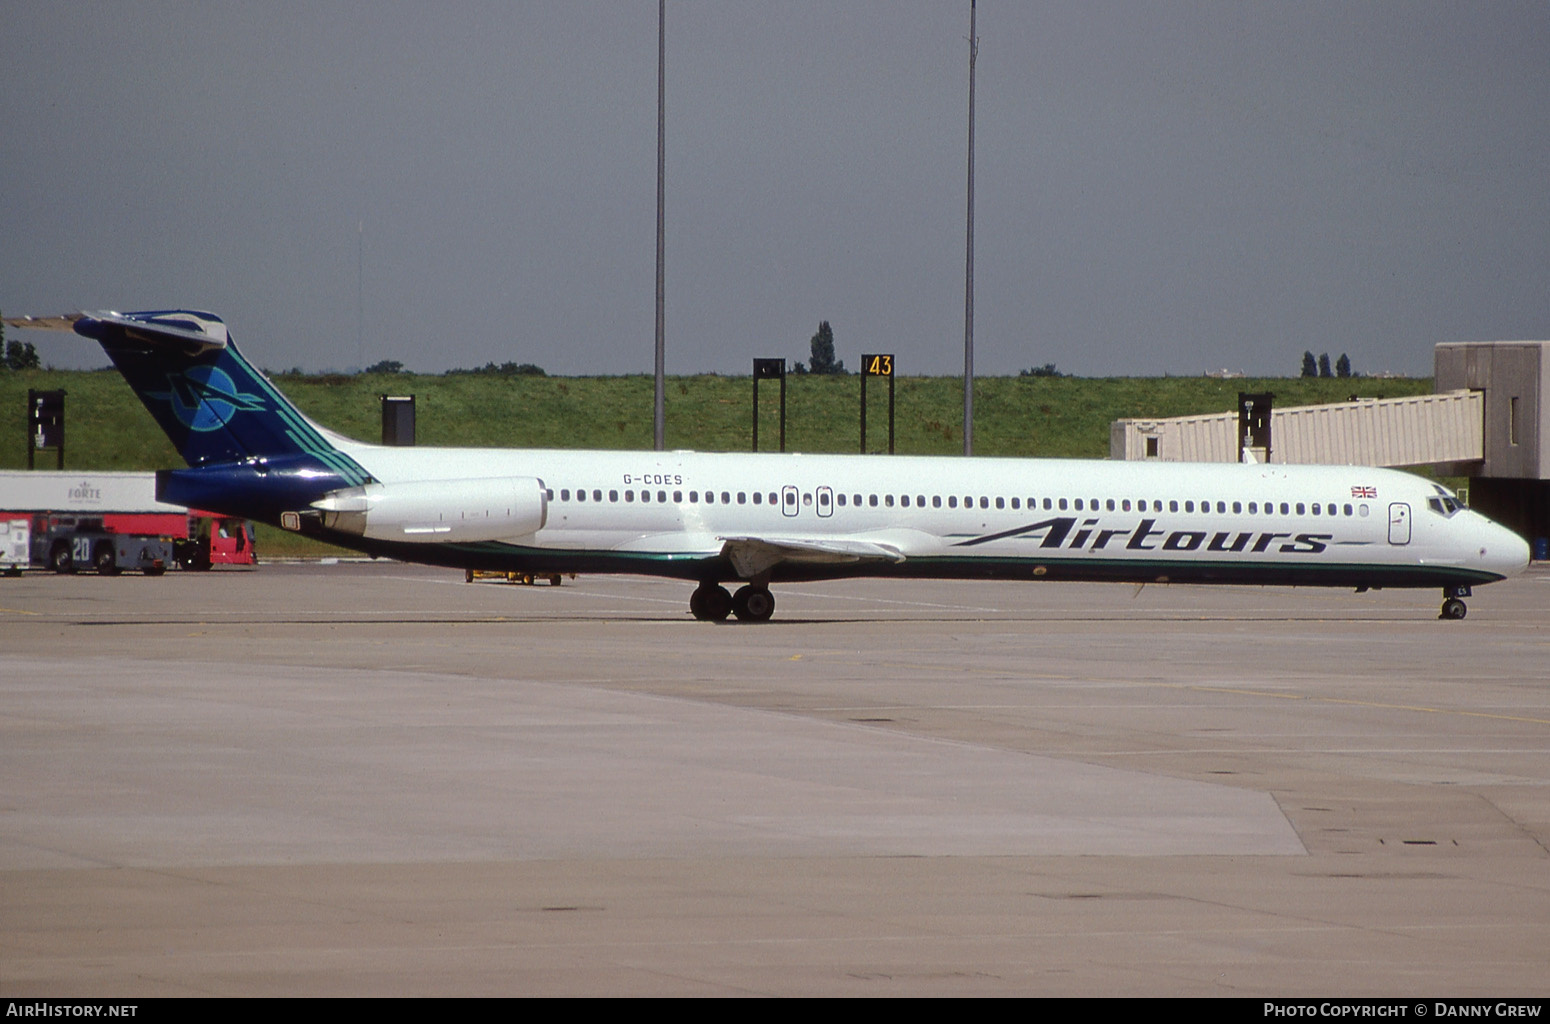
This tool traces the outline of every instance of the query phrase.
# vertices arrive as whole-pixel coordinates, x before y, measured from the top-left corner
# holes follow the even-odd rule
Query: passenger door
[[[793,485],[786,485],[782,491],[782,503],[781,507],[783,515],[787,517],[797,517],[800,507],[799,500],[799,489]]]
[[[820,486],[816,492],[816,511],[818,516],[822,518],[831,516],[833,511],[833,490],[828,486]]]
[[[1389,542],[1393,545],[1407,545],[1411,539],[1411,510],[1408,503],[1391,503],[1389,513]]]

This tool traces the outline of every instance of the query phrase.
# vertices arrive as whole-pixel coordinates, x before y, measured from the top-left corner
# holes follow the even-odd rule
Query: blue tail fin
[[[232,343],[223,320],[210,313],[179,311],[86,314],[74,323],[75,332],[97,340],[191,468],[243,462],[317,463],[319,469],[355,487],[368,481],[369,475],[349,456],[337,448],[280,393],[261,372],[252,367]]]

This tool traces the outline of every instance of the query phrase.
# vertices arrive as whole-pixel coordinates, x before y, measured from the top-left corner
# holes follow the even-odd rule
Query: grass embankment
[[[274,381],[310,418],[348,436],[374,441],[380,434],[380,394],[416,394],[418,443],[425,446],[650,449],[652,442],[652,380],[648,377],[522,377],[397,375],[278,375]],[[1126,417],[1163,417],[1235,410],[1238,392],[1273,392],[1280,407],[1345,400],[1348,396],[1393,397],[1431,392],[1431,379],[1269,379],[983,377],[975,386],[975,452],[987,456],[1107,457],[1111,421]],[[0,371],[0,468],[24,468],[27,389],[66,389],[66,468],[144,471],[183,465],[175,451],[115,371]],[[751,379],[708,375],[667,379],[667,447],[707,451],[747,451],[751,427]],[[858,452],[859,376],[787,378],[787,451]],[[959,378],[900,377],[896,382],[896,451],[901,454],[957,454],[962,452],[962,384]],[[257,550],[273,555],[338,553],[336,549],[261,526]],[[869,450],[886,451],[887,381],[874,378],[868,384]],[[760,448],[773,451],[778,443],[778,381],[761,382]]]

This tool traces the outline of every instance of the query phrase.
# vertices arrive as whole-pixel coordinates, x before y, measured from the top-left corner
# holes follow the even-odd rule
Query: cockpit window
[[[1446,517],[1450,517],[1456,514],[1466,506],[1455,496],[1439,485],[1434,485],[1437,495],[1428,499],[1428,508],[1435,513]]]

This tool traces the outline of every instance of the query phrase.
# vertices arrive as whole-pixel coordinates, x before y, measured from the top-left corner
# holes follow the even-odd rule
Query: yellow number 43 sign
[[[870,376],[890,377],[894,374],[893,363],[893,354],[864,354],[862,358],[863,374]]]

